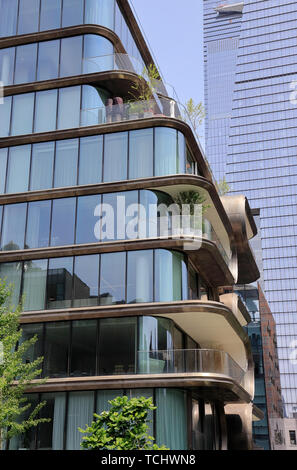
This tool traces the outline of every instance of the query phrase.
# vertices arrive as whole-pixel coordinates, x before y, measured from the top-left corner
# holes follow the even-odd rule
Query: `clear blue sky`
[[[161,70],[165,81],[171,84],[176,90],[181,102],[184,102],[192,97],[196,103],[204,100],[203,80],[203,0],[130,0],[144,31],[152,52]]]

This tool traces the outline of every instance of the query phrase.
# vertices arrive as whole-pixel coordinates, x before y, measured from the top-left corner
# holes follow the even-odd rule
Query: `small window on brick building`
[[[292,445],[296,445],[296,431],[294,430],[289,430],[290,444]]]

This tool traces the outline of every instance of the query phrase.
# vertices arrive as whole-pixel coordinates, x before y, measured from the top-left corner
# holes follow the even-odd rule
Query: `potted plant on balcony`
[[[160,81],[160,77],[157,69],[154,64],[150,64],[148,68],[144,67],[142,73],[138,75],[138,81],[132,85],[129,94],[134,100],[128,101],[130,105],[137,102],[142,106],[143,117],[152,117],[154,114],[155,104],[153,98],[153,96],[157,89],[158,85]],[[138,102],[142,102],[141,104]]]
[[[194,217],[195,213],[195,205],[201,205],[202,213],[202,228],[199,220],[194,222],[194,229],[202,230],[202,237],[208,238],[205,232],[206,230],[206,220],[204,217],[205,213],[210,206],[209,204],[205,204],[206,197],[196,190],[186,191],[180,192],[173,198],[175,203],[179,206],[182,212],[182,205],[189,205],[190,211],[189,215]]]

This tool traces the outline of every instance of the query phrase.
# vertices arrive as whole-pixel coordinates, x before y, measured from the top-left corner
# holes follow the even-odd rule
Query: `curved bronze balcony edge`
[[[250,245],[247,230],[246,219],[247,217],[250,224],[253,236],[257,235],[257,228],[253,218],[247,198],[242,195],[232,195],[221,198],[232,227],[237,251],[238,267],[238,275],[237,284],[247,284],[255,281],[260,278],[260,273]]]
[[[0,138],[0,148],[4,148],[9,146],[13,146],[29,144],[68,139],[98,135],[129,130],[134,130],[155,127],[169,127],[181,131],[185,136],[201,172],[206,179],[212,182],[212,177],[202,155],[199,147],[191,129],[187,123],[175,118],[160,116],[154,116],[154,117],[103,124],[92,126],[88,126],[71,129],[57,130],[49,132],[23,135]],[[224,212],[223,205],[220,200],[219,204]]]
[[[207,373],[177,373],[175,374],[137,374],[129,375],[101,376],[74,378],[48,379],[45,384],[35,386],[26,390],[27,393],[38,392],[50,392],[75,391],[82,390],[86,391],[110,389],[151,388],[175,387],[182,388],[195,388],[202,389],[204,393],[213,393],[217,396],[220,395],[224,401],[227,401],[249,403],[252,397],[249,394],[236,380],[223,374]]]
[[[7,86],[3,88],[3,96],[12,96],[20,94],[33,92],[37,91],[57,89],[64,87],[91,84],[97,84],[99,83],[109,91],[117,95],[121,93],[121,96],[127,96],[129,91],[131,88],[131,82],[135,83],[140,81],[138,74],[127,70],[106,70],[106,71],[75,75],[68,77],[62,77],[49,80],[32,82],[28,83]]]
[[[30,260],[43,259],[54,257],[60,257],[124,251],[152,249],[162,248],[167,249],[176,249],[180,251],[184,251],[184,243],[190,244],[194,239],[187,237],[176,239],[159,237],[153,238],[127,240],[120,240],[109,242],[103,242],[55,247],[51,247],[0,252],[0,262],[9,262]],[[198,250],[193,243],[193,250],[187,249],[186,252],[201,273],[212,286],[215,287],[234,284],[234,279],[215,242],[203,238],[201,246]],[[198,243],[202,238],[197,238]]]
[[[0,49],[21,45],[63,38],[86,34],[96,34],[104,37],[112,42],[117,52],[126,54],[126,51],[120,39],[114,31],[104,26],[92,24],[86,24],[82,25],[79,25],[43,31],[21,35],[5,37],[0,39]]]
[[[191,185],[204,188],[209,193],[213,201],[215,207],[231,240],[233,236],[232,227],[213,183],[202,176],[185,174],[175,174],[166,176],[159,176],[129,180],[93,184],[82,186],[76,186],[34,191],[30,191],[23,193],[4,194],[0,195],[0,205],[5,204],[13,204],[23,202],[81,196],[96,194],[102,194],[123,191],[142,189],[150,189],[159,188],[163,186]]]

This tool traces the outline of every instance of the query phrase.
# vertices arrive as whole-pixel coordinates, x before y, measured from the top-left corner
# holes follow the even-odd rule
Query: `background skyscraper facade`
[[[260,210],[260,224],[262,243],[263,273],[265,294],[277,324],[277,332],[282,391],[287,416],[293,416],[297,414],[297,364],[294,363],[297,333],[297,196],[296,192],[297,172],[296,150],[297,112],[294,89],[297,76],[296,53],[297,2],[281,0],[243,1],[241,14],[234,11],[240,2],[228,1],[229,11],[214,11],[219,2],[205,0],[206,89],[207,121],[207,154],[211,164],[218,158],[221,162],[218,169],[214,168],[218,179],[225,175],[233,193],[244,193],[249,199],[252,208]],[[230,51],[227,55],[231,61],[228,86],[225,91],[215,87],[213,79],[214,75],[214,55],[209,51],[223,47],[219,31],[226,31],[229,26],[228,40],[230,44],[238,42],[236,54]],[[222,103],[227,95],[229,100],[226,109],[226,128],[218,124],[222,122],[210,103]],[[217,53],[217,64],[223,63],[228,70],[228,59],[224,58],[225,52]],[[217,138],[212,122],[217,122]],[[224,69],[222,74],[225,78],[228,72]]]

